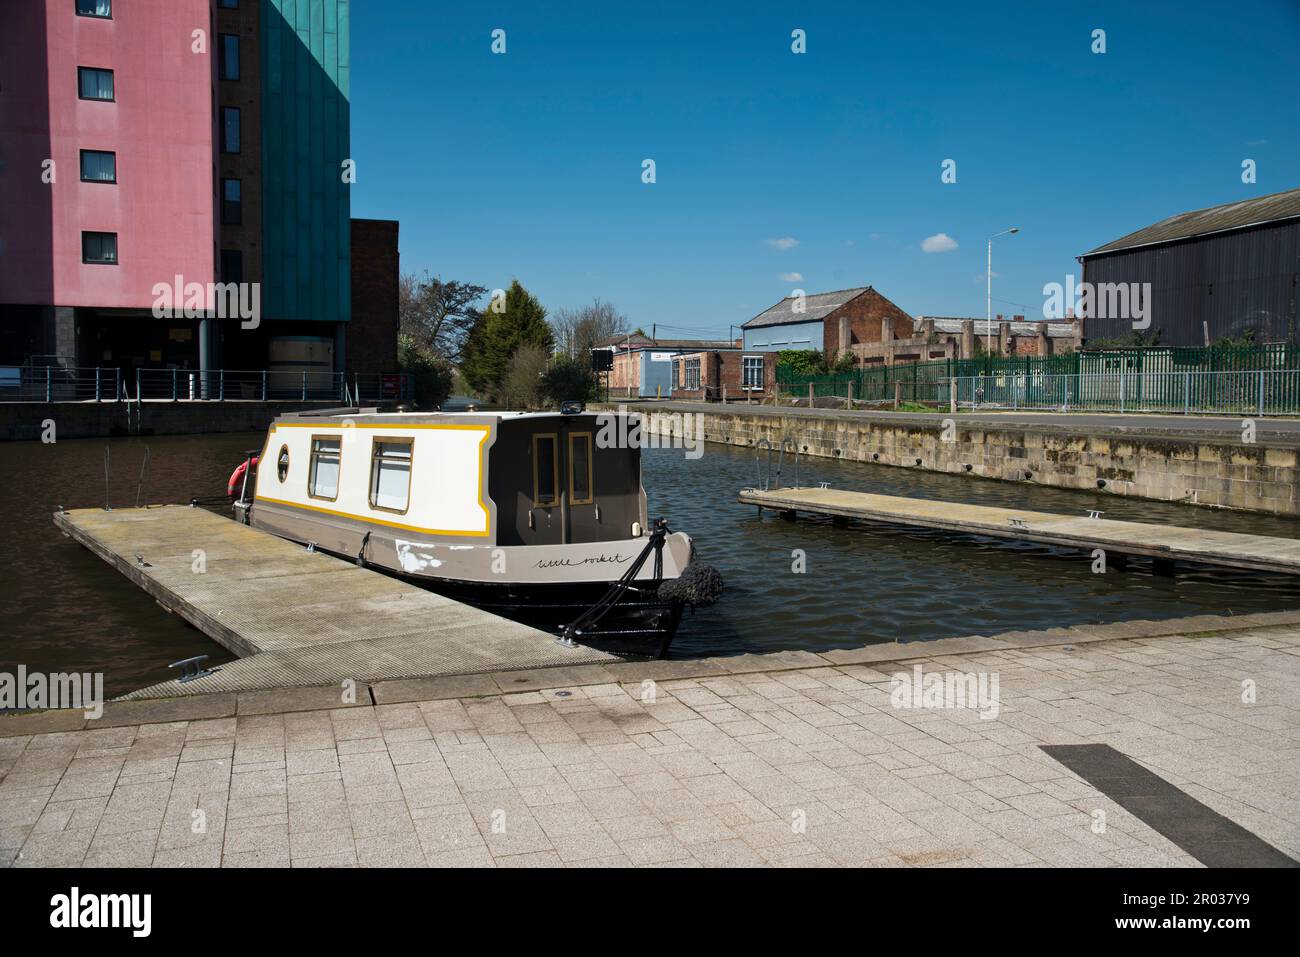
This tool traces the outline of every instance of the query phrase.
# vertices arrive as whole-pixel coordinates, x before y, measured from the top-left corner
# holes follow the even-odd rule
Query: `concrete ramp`
[[[183,683],[174,679],[133,692],[126,698],[149,698],[369,681],[383,679],[467,674],[616,661],[616,656],[587,647],[567,648],[546,632],[502,618],[385,575],[303,547],[199,508],[168,505],[118,510],[83,509],[55,513],[56,526],[110,564],[169,609],[241,658],[219,666],[213,675]]]

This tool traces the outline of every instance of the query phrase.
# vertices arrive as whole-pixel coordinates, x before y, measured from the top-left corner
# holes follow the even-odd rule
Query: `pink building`
[[[164,361],[170,343],[192,350],[196,322],[128,324],[132,334],[123,338],[124,311],[149,313],[155,283],[172,283],[176,274],[205,286],[215,280],[214,89],[210,0],[25,0],[7,5],[5,30],[0,31],[0,127],[6,160],[0,176],[0,309],[4,309],[0,345],[5,361],[46,348],[86,365],[114,365],[128,357]]]

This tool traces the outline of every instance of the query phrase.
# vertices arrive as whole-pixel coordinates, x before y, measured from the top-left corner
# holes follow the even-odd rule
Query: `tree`
[[[626,327],[627,320],[612,304],[596,299],[593,303],[575,310],[561,309],[551,320],[555,335],[557,351],[572,359],[587,359],[593,347],[606,343]]]
[[[440,357],[453,364],[459,360],[467,336],[479,314],[474,304],[487,292],[485,287],[454,280],[445,281],[438,277],[429,278],[427,271],[422,278],[412,274],[402,276],[399,283],[399,332],[409,337],[415,346],[427,355]]]
[[[400,371],[412,377],[415,403],[423,408],[435,408],[441,406],[451,392],[453,377],[452,367],[444,358],[432,355],[411,336],[404,333],[398,333],[398,363]]]
[[[538,347],[546,355],[550,354],[555,339],[546,319],[546,312],[537,299],[515,279],[501,299],[492,301],[479,315],[469,331],[462,350],[460,368],[467,382],[483,397],[500,401],[504,397],[503,388],[512,358],[519,349],[525,345]]]
[[[571,357],[561,354],[553,359],[549,367],[541,377],[541,398],[549,404],[555,406],[564,401],[571,400],[586,402],[598,398],[598,379],[591,369],[590,361],[583,356]]]

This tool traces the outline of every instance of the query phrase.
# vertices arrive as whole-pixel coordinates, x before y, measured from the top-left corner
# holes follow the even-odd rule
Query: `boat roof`
[[[367,423],[390,422],[396,426],[425,424],[452,423],[479,424],[501,421],[586,417],[595,418],[601,413],[586,411],[568,414],[555,410],[535,412],[494,410],[445,412],[423,411],[381,412],[375,407],[348,407],[313,410],[305,410],[281,414],[275,421],[280,422],[321,422],[363,419]]]

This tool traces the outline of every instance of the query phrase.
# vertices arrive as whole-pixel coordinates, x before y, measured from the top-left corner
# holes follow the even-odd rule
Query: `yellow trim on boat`
[[[364,515],[321,507],[305,503],[254,495],[254,502],[260,501],[348,518],[365,523],[371,523],[413,532],[435,535],[466,537],[489,537],[491,533],[491,521],[490,512],[484,499],[483,466],[483,449],[492,432],[491,425],[425,424],[414,424],[404,425],[390,422],[380,423],[360,423],[342,427],[345,432],[347,428],[381,428],[392,431],[399,431],[403,429],[434,429],[479,431],[483,434],[478,444],[478,503],[483,512],[484,530],[478,531],[432,529],[383,520],[372,515]],[[281,427],[320,427],[318,423],[272,423],[269,429],[264,450],[269,447],[272,435]],[[412,481],[415,480],[412,461]]]

